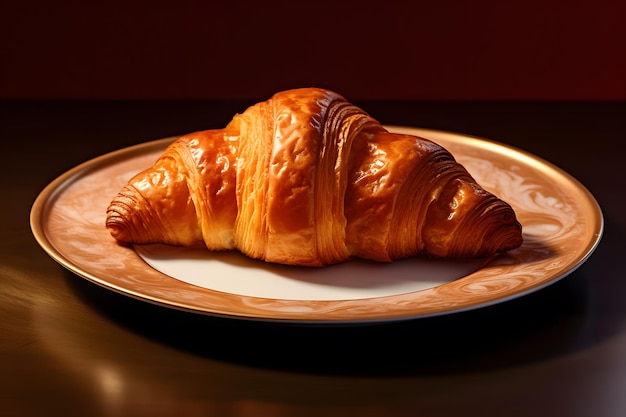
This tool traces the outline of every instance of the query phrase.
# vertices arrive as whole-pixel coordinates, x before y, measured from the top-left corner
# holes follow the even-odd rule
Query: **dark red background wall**
[[[621,2],[604,0],[452,1],[345,1],[337,0],[193,1],[13,1],[3,1],[0,8],[0,99],[210,99],[217,98],[250,99],[263,98],[280,89],[304,86],[318,86],[334,89],[353,99],[626,99],[626,16]]]

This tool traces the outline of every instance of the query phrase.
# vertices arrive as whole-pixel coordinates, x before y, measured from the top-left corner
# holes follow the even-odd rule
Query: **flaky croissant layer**
[[[519,247],[522,242],[521,227],[511,206],[482,188],[446,149],[431,141],[411,135],[390,133],[378,122],[336,93],[324,89],[304,88],[281,92],[235,116],[224,129],[207,130],[183,136],[169,146],[152,167],[134,176],[113,200],[107,210],[106,226],[115,239],[130,244],[158,243],[187,246],[205,246],[210,250],[237,249],[250,257],[277,263],[308,266],[321,266],[358,258],[385,262],[417,255],[444,257],[486,257]]]

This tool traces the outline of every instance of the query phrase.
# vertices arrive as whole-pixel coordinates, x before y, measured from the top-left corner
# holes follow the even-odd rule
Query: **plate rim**
[[[74,274],[109,290],[163,307],[176,309],[199,314],[245,320],[286,323],[311,324],[355,324],[389,322],[423,318],[464,312],[506,302],[529,294],[554,284],[575,271],[588,260],[600,243],[604,230],[604,219],[601,207],[593,194],[576,178],[558,166],[526,150],[490,139],[447,130],[406,126],[384,125],[389,131],[415,134],[423,137],[429,135],[444,135],[470,141],[521,157],[527,161],[547,168],[566,179],[572,186],[585,195],[585,201],[594,211],[593,223],[594,237],[589,240],[579,256],[566,271],[550,279],[522,289],[502,297],[498,297],[486,302],[477,301],[458,308],[419,314],[403,314],[363,317],[342,318],[330,317],[288,317],[271,314],[264,316],[197,308],[182,303],[151,296],[107,281],[106,277],[99,277],[79,266],[55,247],[48,237],[44,225],[45,216],[60,194],[71,185],[72,181],[97,170],[101,167],[163,148],[181,136],[171,136],[139,143],[108,152],[77,165],[58,176],[42,189],[33,202],[30,213],[30,221],[31,231],[36,241],[53,260]],[[380,298],[392,298],[398,296],[388,296]],[[247,296],[239,296],[243,298],[255,298]]]

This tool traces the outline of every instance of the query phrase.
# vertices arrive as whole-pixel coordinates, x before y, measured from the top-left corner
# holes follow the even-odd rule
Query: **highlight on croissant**
[[[162,244],[195,247],[204,246],[209,250],[239,250],[249,257],[275,263],[306,266],[324,266],[356,258],[385,262],[413,256],[463,258],[488,257],[517,248],[522,244],[522,228],[511,206],[479,185],[465,168],[455,160],[451,153],[433,141],[412,135],[388,132],[379,122],[335,92],[319,88],[301,88],[280,92],[234,116],[224,128],[189,133],[172,142],[150,168],[133,176],[112,200],[107,210],[106,226],[114,238],[125,244]]]

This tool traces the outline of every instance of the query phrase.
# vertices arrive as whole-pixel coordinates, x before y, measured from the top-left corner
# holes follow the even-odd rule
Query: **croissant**
[[[406,134],[389,133],[379,122],[335,92],[313,87],[280,92],[234,116],[225,128],[197,132],[180,137],[168,147],[152,167],[134,176],[113,199],[107,210],[106,226],[114,238],[125,244],[159,244],[207,247],[210,251],[237,249],[249,257],[276,263],[307,266],[322,266],[359,258],[383,262],[414,256],[470,258],[490,256],[519,247],[522,242],[521,226],[511,206],[482,188],[445,148],[429,140]]]

